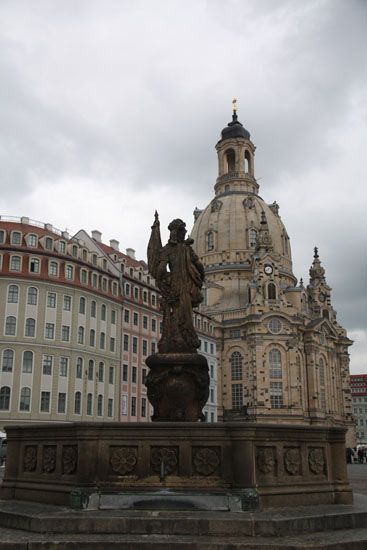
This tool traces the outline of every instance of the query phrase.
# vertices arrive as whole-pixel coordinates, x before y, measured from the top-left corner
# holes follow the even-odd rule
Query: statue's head
[[[168,228],[170,232],[170,237],[169,242],[172,243],[180,242],[184,242],[186,233],[186,224],[180,219],[175,219],[169,224]]]

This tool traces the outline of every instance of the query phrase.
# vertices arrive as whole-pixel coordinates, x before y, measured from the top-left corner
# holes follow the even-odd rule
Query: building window
[[[13,316],[9,316],[6,318],[5,331],[5,335],[11,336],[15,336],[16,334],[16,318]]]
[[[47,307],[51,308],[55,308],[56,306],[56,293],[52,292],[48,292],[47,297]]]
[[[81,414],[81,392],[77,391],[75,394],[74,405],[74,414],[78,414],[77,415]]]
[[[61,340],[65,342],[68,342],[70,339],[70,327],[66,325],[62,325],[61,336]]]
[[[98,372],[98,378],[99,382],[103,382],[104,380],[104,363],[102,362],[99,363]]]
[[[100,334],[100,349],[105,349],[105,334],[106,333],[102,332]]]
[[[141,401],[141,417],[146,417],[146,398],[142,398]]]
[[[136,287],[134,287],[134,296],[135,300],[138,300],[139,296],[139,289]]]
[[[86,301],[84,297],[80,297],[79,304],[79,313],[84,315],[85,313]]]
[[[122,380],[123,382],[127,382],[128,380],[128,366],[127,364],[123,364],[122,376]]]
[[[147,377],[147,371],[144,367],[142,370],[142,384],[144,384],[145,385]]]
[[[95,318],[96,316],[96,302],[93,300],[91,303],[91,317]]]
[[[3,386],[0,390],[0,411],[8,411],[10,408],[10,388],[7,386]]]
[[[93,380],[94,368],[94,362],[93,360],[89,360],[88,367],[88,380],[92,381]]]
[[[59,251],[61,254],[65,254],[66,250],[66,245],[65,241],[59,241]]]
[[[64,414],[66,410],[66,393],[62,392],[59,392],[58,395],[58,401],[57,412],[61,414]]]
[[[137,354],[138,352],[138,341],[137,337],[133,337],[132,342],[132,350],[133,354]]]
[[[98,278],[97,274],[93,273],[92,276],[92,286],[95,288],[97,288],[98,284]]]
[[[72,280],[74,277],[74,270],[73,266],[69,265],[67,265],[65,269],[65,278],[69,280]]]
[[[87,284],[88,278],[88,273],[85,269],[81,269],[80,274],[80,279],[82,284]]]
[[[240,330],[236,329],[232,329],[231,331],[230,329],[230,338],[239,338],[241,337],[241,333]]]
[[[282,373],[281,354],[279,350],[277,349],[271,349],[269,353],[269,374],[270,378],[282,378]]]
[[[210,367],[210,378],[214,379],[214,365],[211,364]]]
[[[76,378],[80,379],[82,378],[83,368],[83,359],[82,357],[78,357],[77,359],[76,366]]]
[[[66,311],[71,311],[71,296],[68,295],[64,295],[63,298],[63,309]]]
[[[2,230],[0,230],[0,244],[3,244],[5,241],[5,232]]]
[[[133,315],[133,324],[136,326],[138,326],[138,313],[134,312]]]
[[[283,406],[283,395],[282,382],[270,382],[270,395],[271,407],[274,408],[282,408]]]
[[[156,306],[156,297],[153,293],[151,296],[151,302],[153,306]]]
[[[45,338],[48,339],[54,339],[55,326],[54,323],[46,323],[45,328]]]
[[[66,357],[60,357],[60,376],[65,377],[67,377],[68,373],[68,358]]]
[[[101,320],[105,321],[106,319],[106,305],[104,304],[102,304],[101,309]]]
[[[41,398],[40,411],[43,412],[49,412],[50,410],[50,392],[46,391],[42,391],[41,394]]]
[[[52,276],[57,277],[58,275],[58,263],[54,261],[50,261],[49,264],[49,275]]]
[[[29,234],[27,238],[27,242],[28,246],[32,247],[36,247],[38,242],[37,236],[34,234]]]
[[[45,240],[45,248],[49,250],[52,250],[53,248],[53,239],[49,237],[46,237]]]
[[[12,372],[13,368],[14,360],[14,351],[10,349],[6,349],[3,351],[2,358],[2,372]]]
[[[84,344],[84,328],[83,326],[79,326],[78,331],[78,344]]]
[[[91,347],[94,347],[95,345],[95,331],[96,330],[92,329],[90,331],[90,341],[89,343]]]
[[[110,339],[110,350],[111,352],[115,352],[115,339],[116,338],[112,337]]]
[[[21,270],[21,260],[20,256],[12,256],[11,259],[10,265],[10,269],[11,271],[20,272]]]
[[[151,342],[151,353],[153,356],[156,352],[156,344],[155,342]]]
[[[35,337],[35,331],[36,323],[35,319],[31,318],[27,318],[25,324],[25,336],[28,337]]]
[[[29,287],[27,293],[27,304],[30,305],[37,305],[38,297],[38,292],[37,288],[33,287]]]
[[[10,285],[8,288],[8,293],[7,302],[10,303],[18,303],[19,295],[19,290],[18,286],[14,285]]]
[[[132,383],[137,383],[137,369],[134,365],[132,368]]]
[[[98,416],[102,416],[103,414],[103,397],[100,393],[98,396],[97,405],[97,414]]]
[[[30,411],[31,395],[31,389],[27,387],[23,387],[21,390],[19,407],[20,411],[24,411],[26,412]]]
[[[29,271],[32,273],[34,273],[38,274],[40,270],[40,263],[39,259],[35,258],[31,258],[29,261]]]
[[[128,351],[129,349],[129,336],[125,334],[124,333],[123,345],[123,349],[124,351]]]
[[[93,397],[91,393],[88,393],[87,398],[87,409],[86,414],[88,415],[92,415],[93,407]]]
[[[248,233],[249,241],[249,247],[251,248],[255,248],[257,243],[257,233],[256,229],[252,228],[250,228]]]
[[[20,232],[17,232],[13,231],[11,235],[11,244],[15,245],[19,245],[21,244],[21,240],[22,236]]]
[[[144,315],[143,318],[143,327],[144,329],[148,329],[148,317]]]
[[[133,396],[131,399],[131,416],[136,416],[136,397]]]
[[[72,255],[73,257],[77,257],[78,255],[78,249],[77,245],[73,245],[72,248]]]
[[[50,355],[43,355],[42,365],[42,369],[43,375],[51,375],[52,373],[53,357]]]
[[[108,400],[108,417],[113,417],[113,400],[114,399],[110,398]]]
[[[143,291],[143,300],[146,304],[148,301],[148,295],[146,291]]]
[[[243,358],[240,352],[237,351],[232,353],[230,361],[231,367],[231,379],[235,381],[236,380],[242,380],[243,376],[243,371],[242,367],[243,363]]]
[[[116,310],[111,310],[111,324],[115,325],[116,323]]]
[[[151,325],[152,332],[156,332],[156,321],[157,320],[153,319],[152,318]]]
[[[130,284],[126,283],[125,286],[125,295],[128,296],[130,295]]]
[[[231,387],[232,395],[232,408],[235,409],[242,408],[243,406],[243,388],[242,384],[232,384],[232,389]]]
[[[276,287],[274,283],[269,283],[267,287],[268,299],[271,300],[275,300],[276,298]]]
[[[208,252],[214,250],[214,235],[213,231],[209,231],[207,234],[206,240],[207,242],[207,250]]]
[[[279,318],[274,317],[269,321],[268,326],[269,330],[274,334],[278,334],[281,332],[282,328],[282,324]]]
[[[111,366],[109,368],[109,384],[113,384],[114,382],[114,368],[115,367]]]
[[[147,356],[148,352],[147,350],[148,346],[148,342],[145,340],[143,340],[142,343],[142,350],[143,356]]]
[[[210,389],[210,402],[213,403],[214,403],[214,389]]]

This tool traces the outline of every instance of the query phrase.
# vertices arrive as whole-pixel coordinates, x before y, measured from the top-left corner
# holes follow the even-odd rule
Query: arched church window
[[[251,157],[249,151],[246,150],[245,152],[244,161],[244,169],[245,173],[251,173]]]
[[[214,233],[211,231],[210,230],[207,234],[207,251],[211,251],[214,250]]]
[[[279,350],[275,348],[274,348],[270,350],[269,355],[269,377],[272,378],[282,378],[282,371],[281,354]]]
[[[267,287],[268,299],[271,300],[275,300],[276,298],[276,287],[274,283],[269,283]]]
[[[242,366],[243,360],[242,356],[240,352],[237,351],[232,353],[230,361],[231,365],[231,376],[232,380],[242,380],[243,375],[242,372]]]
[[[248,302],[250,305],[251,301],[251,289],[249,285],[248,287],[248,291],[247,289],[248,293]]]
[[[319,361],[319,378],[320,386],[324,386],[325,384],[325,366],[323,358],[320,358]]]
[[[235,159],[236,161],[235,155],[235,151],[232,149],[228,149],[225,153],[225,165],[226,171],[227,173],[236,171],[235,170]]]
[[[249,247],[251,248],[255,248],[257,240],[257,230],[253,228],[250,228],[248,233],[249,243]]]

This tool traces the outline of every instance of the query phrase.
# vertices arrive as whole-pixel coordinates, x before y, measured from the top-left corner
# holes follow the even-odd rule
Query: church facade
[[[221,132],[221,138],[216,146],[218,157],[218,175],[214,189],[216,194],[204,210],[195,209],[195,222],[191,235],[194,240],[194,249],[205,266],[206,284],[203,311],[215,321],[217,326],[218,394],[218,417],[225,419],[249,419],[260,422],[322,424],[351,424],[351,403],[348,348],[353,342],[348,339],[345,329],[338,324],[331,300],[331,292],[316,247],[310,271],[309,285],[305,286],[293,273],[290,240],[280,216],[278,203],[268,204],[259,196],[259,185],[255,177],[255,147],[248,132],[239,121],[234,109],[232,120]]]

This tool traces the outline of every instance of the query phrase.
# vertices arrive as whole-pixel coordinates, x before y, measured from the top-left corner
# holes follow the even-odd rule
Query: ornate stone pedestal
[[[148,399],[154,408],[153,421],[194,421],[203,420],[202,410],[209,396],[209,379],[207,359],[198,353],[166,353],[152,355],[147,358],[146,363],[150,370],[146,382],[148,393]]]

